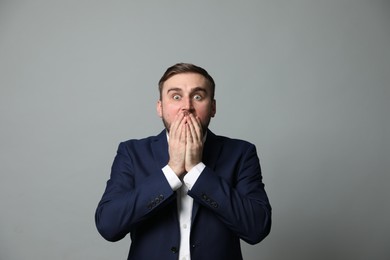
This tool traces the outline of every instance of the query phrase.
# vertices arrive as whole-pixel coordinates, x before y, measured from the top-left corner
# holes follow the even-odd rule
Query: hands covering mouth
[[[202,126],[199,118],[194,116],[193,114],[188,111],[183,111],[178,113],[171,125],[169,133],[169,160],[168,164],[178,177],[183,177],[185,173],[191,170],[195,166],[202,161],[203,145],[203,135]]]

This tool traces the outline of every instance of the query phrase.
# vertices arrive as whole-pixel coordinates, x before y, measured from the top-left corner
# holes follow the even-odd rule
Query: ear
[[[211,110],[211,117],[214,117],[216,113],[216,101],[215,98],[212,102],[211,107],[212,105]]]
[[[157,113],[160,118],[162,118],[162,102],[163,101],[159,100],[158,99],[156,107]]]

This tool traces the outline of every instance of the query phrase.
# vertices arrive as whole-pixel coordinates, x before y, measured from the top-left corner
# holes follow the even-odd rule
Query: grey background
[[[94,225],[94,211],[103,191],[119,141],[157,134],[163,127],[154,109],[158,96],[157,81],[168,66],[181,61],[194,63],[205,67],[217,81],[217,114],[210,127],[216,133],[248,140],[256,144],[261,160],[266,187],[274,210],[272,232],[263,242],[255,246],[243,245],[243,252],[246,260],[323,259],[390,260],[389,150],[390,8],[389,1],[308,1],[185,1],[88,1],[84,0],[54,1],[45,0],[25,1],[0,0],[0,260],[43,259],[126,259],[129,243],[128,238],[116,243],[105,242],[98,234]]]

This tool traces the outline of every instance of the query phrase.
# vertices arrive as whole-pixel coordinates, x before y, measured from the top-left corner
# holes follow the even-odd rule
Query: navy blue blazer
[[[252,244],[258,243],[269,234],[271,226],[271,207],[264,189],[259,161],[255,146],[245,141],[218,136],[208,131],[203,153],[203,162],[206,166],[195,184],[187,194],[194,199],[190,238],[191,260],[237,260],[242,259],[240,244],[240,239]],[[130,233],[131,243],[128,259],[135,260],[177,260],[180,243],[180,234],[176,200],[176,192],[172,190],[161,169],[168,163],[168,147],[165,129],[159,135],[139,140],[130,140],[120,144],[112,166],[111,175],[102,198],[97,207],[95,218],[97,229],[104,238],[110,241],[118,241]]]

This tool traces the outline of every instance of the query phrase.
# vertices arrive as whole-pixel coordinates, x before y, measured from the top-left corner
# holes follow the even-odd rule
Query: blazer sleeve
[[[110,179],[108,180],[105,191],[98,205],[95,215],[95,223],[100,234],[106,239],[110,241],[118,241],[128,234],[136,224],[148,218],[153,215],[175,198],[175,194],[169,185],[161,170],[161,169],[150,167],[147,169],[136,160],[146,161],[151,160],[146,153],[143,159],[133,153],[134,150],[129,147],[133,144],[125,142],[120,144],[112,166]]]
[[[208,167],[205,168],[192,188],[188,193],[196,202],[214,212],[221,221],[226,224],[229,229],[242,239],[251,244],[255,244],[261,241],[269,234],[271,226],[271,207],[263,185],[260,165],[255,146],[251,144],[247,148],[239,154],[233,155],[240,158],[236,160],[228,156],[233,152],[231,151],[222,156],[223,166],[218,167],[214,170]],[[230,163],[236,161],[236,163]]]

